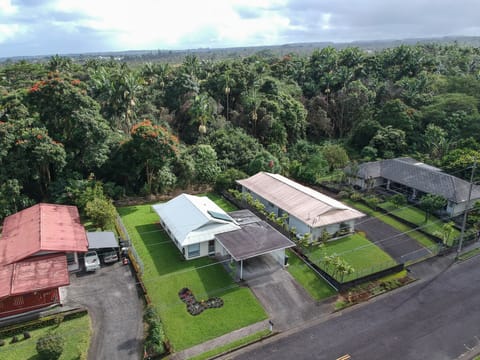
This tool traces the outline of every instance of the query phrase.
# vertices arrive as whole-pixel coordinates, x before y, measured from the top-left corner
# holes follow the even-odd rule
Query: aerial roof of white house
[[[281,175],[264,172],[260,172],[248,178],[237,181],[240,185],[263,198],[274,205],[312,227],[312,228],[335,224],[359,218],[366,215],[336,200],[310,188],[295,182]]]
[[[205,196],[195,196],[186,194],[182,194],[167,202],[156,204],[152,206],[155,211],[164,223],[164,227],[170,231],[170,237],[178,242],[182,247],[214,239],[214,236],[221,233],[240,229],[240,226],[230,216],[211,200]]]

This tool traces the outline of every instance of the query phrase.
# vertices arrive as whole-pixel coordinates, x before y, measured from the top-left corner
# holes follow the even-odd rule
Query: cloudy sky
[[[344,42],[359,40],[396,39],[453,35],[480,35],[480,0],[474,0],[150,0],[0,0],[0,57],[76,53],[121,50],[150,49],[176,49],[284,44],[288,43],[325,41]]]

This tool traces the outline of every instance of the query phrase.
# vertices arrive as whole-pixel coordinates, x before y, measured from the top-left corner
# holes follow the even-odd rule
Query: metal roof
[[[88,248],[88,243],[84,228],[81,223],[77,208],[73,206],[40,203],[29,208],[23,210],[5,218],[3,228],[2,236],[0,239],[0,265],[10,264],[36,254],[43,251],[66,252],[86,252]]]
[[[364,178],[376,178],[381,177],[395,182],[421,191],[425,193],[439,195],[455,203],[459,203],[467,201],[469,188],[469,182],[446,173],[440,169],[423,163],[411,158],[403,158],[391,159],[361,164],[359,168],[358,176]],[[474,185],[472,191],[472,199],[480,199],[480,186]]]
[[[2,280],[0,283],[0,298],[17,295],[69,285],[69,276],[66,257],[63,253],[59,255],[53,255],[37,256],[11,264],[0,266],[0,276]]]
[[[177,240],[182,247],[214,239],[215,234],[241,229],[228,214],[206,196],[199,197],[186,194],[182,194],[165,203],[156,204],[152,206],[171,233],[171,237]],[[212,212],[215,216],[211,216]]]
[[[104,232],[87,232],[87,237],[89,245],[88,248],[91,249],[115,248],[120,247],[114,233],[110,231],[106,231]]]
[[[359,218],[366,215],[342,203],[319,192],[295,182],[278,174],[274,174],[263,172],[259,172],[249,178],[237,181],[240,185],[254,193],[313,228],[339,223]]]
[[[245,221],[240,221],[241,229],[224,233],[218,234],[215,237],[234,259],[237,261],[243,260],[271,252],[295,246],[293,242],[272,227],[267,222],[261,220],[248,210],[242,210],[228,213],[235,219],[245,219]]]

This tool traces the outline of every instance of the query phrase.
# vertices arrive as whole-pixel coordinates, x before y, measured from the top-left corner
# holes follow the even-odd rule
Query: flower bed
[[[187,306],[187,310],[191,315],[195,316],[201,314],[205,309],[212,308],[219,308],[223,306],[223,300],[218,297],[209,298],[208,300],[202,300],[198,302],[190,289],[186,288],[182,288],[178,293],[179,297]]]

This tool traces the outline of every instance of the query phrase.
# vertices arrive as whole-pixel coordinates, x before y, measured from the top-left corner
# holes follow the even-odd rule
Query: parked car
[[[112,249],[112,250],[105,251],[103,254],[103,260],[105,264],[113,263],[118,261],[118,255],[116,250]]]
[[[94,271],[101,268],[100,267],[100,261],[98,255],[96,251],[89,251],[85,254],[84,258],[85,268],[87,272]]]

